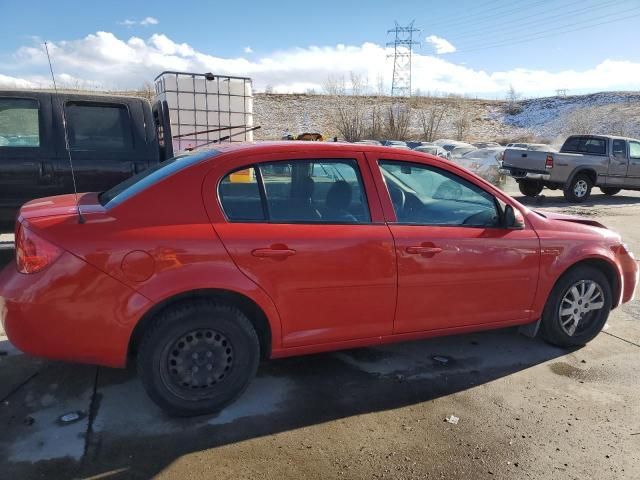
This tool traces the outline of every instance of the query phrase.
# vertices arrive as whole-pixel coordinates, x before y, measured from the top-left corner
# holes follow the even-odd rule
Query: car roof
[[[205,149],[197,149],[192,153],[196,153],[208,150],[214,150],[223,153],[227,153],[250,150],[259,153],[295,151],[333,150],[340,151],[377,152],[385,152],[397,154],[399,150],[404,152],[405,150],[387,146],[361,143],[331,142],[295,141],[258,141],[254,142],[231,143],[215,145]],[[412,152],[409,148],[406,152]]]

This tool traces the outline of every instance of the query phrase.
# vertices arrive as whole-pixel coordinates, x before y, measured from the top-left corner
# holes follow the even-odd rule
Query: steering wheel
[[[396,212],[396,216],[399,217],[404,210],[405,206],[406,198],[405,192],[401,189],[396,187],[389,189],[391,198],[394,208]]]

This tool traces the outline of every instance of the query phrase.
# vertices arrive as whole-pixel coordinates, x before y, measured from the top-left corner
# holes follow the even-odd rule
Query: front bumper
[[[13,264],[9,264],[0,273],[0,320],[9,339],[14,345],[25,353],[52,359],[117,367],[126,365],[129,340],[135,324],[149,305],[149,301],[129,287],[102,272],[70,253],[64,253],[55,263],[39,273],[27,275],[19,273]]]

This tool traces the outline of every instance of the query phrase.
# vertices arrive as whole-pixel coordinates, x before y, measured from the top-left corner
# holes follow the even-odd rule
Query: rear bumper
[[[503,175],[507,175],[512,177],[518,180],[522,179],[533,180],[537,180],[548,181],[551,177],[550,173],[537,172],[511,167],[507,167],[503,166],[503,167],[499,169],[499,173]]]
[[[8,264],[0,274],[0,320],[8,337],[14,345],[25,353],[52,359],[117,367],[125,366],[129,341],[134,325],[148,306],[148,300],[130,288],[69,253],[64,253],[56,262],[41,272],[29,275],[19,274],[13,264]]]

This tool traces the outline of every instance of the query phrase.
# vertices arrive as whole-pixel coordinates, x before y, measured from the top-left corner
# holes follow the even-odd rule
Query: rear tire
[[[518,182],[519,189],[522,194],[529,197],[534,197],[540,194],[544,187],[541,183],[529,180],[522,180]]]
[[[591,179],[586,173],[577,173],[569,183],[565,185],[563,191],[565,199],[574,203],[581,203],[585,201],[589,198],[593,184]]]
[[[598,269],[588,266],[579,266],[570,270],[559,279],[550,294],[543,313],[541,325],[541,335],[547,342],[562,347],[573,347],[583,345],[593,339],[602,329],[608,318],[612,303],[612,296],[611,287],[605,275]],[[575,292],[581,293],[583,290],[585,295],[576,297]],[[593,292],[589,292],[593,284]]]
[[[621,191],[621,189],[620,188],[610,187],[600,187],[600,189],[604,195],[611,196],[615,195]]]
[[[137,369],[143,385],[152,400],[171,416],[192,416],[216,412],[242,394],[255,374],[259,363],[260,349],[257,334],[251,323],[241,311],[231,306],[217,304],[205,299],[175,306],[160,314],[142,338],[137,358]]]

